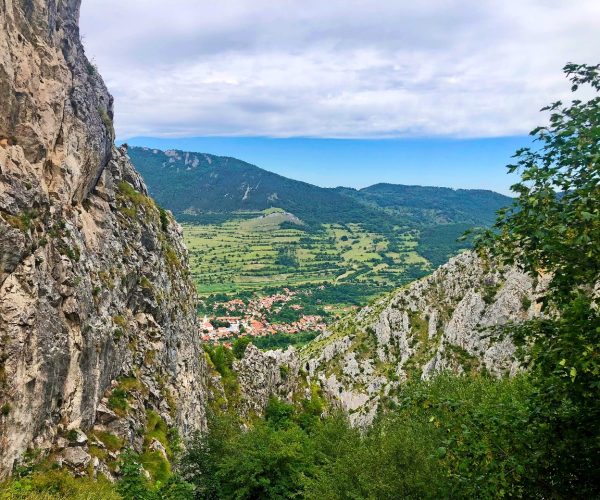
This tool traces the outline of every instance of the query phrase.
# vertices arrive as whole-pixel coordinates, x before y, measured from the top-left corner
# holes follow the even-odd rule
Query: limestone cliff
[[[0,469],[0,476],[7,474],[25,450],[33,448],[64,450],[57,455],[77,467],[100,463],[107,453],[116,454],[98,436],[115,435],[122,445],[130,443],[140,450],[145,445],[142,432],[149,418],[176,425],[183,435],[204,426],[206,368],[195,335],[194,289],[188,276],[187,259],[178,225],[148,197],[144,183],[130,163],[125,150],[113,147],[112,99],[94,66],[87,60],[80,39],[78,24],[80,0],[0,0]]]
[[[276,350],[263,352],[251,344],[247,348],[243,358],[234,365],[240,387],[240,411],[245,415],[262,414],[270,397],[274,396],[291,401],[295,392],[300,389],[299,379],[300,361],[294,348],[290,347],[286,351]]]
[[[543,281],[538,282],[514,267],[497,266],[471,252],[466,252],[450,260],[428,277],[421,279],[364,309],[356,317],[343,320],[329,332],[324,333],[303,349],[301,353],[303,367],[312,379],[316,379],[330,399],[349,413],[352,422],[358,425],[367,424],[372,420],[381,402],[394,398],[403,382],[411,378],[426,379],[441,371],[448,370],[458,373],[479,370],[498,376],[514,374],[520,367],[515,355],[515,347],[510,337],[498,335],[496,326],[526,320],[540,313],[536,300],[545,287]]]

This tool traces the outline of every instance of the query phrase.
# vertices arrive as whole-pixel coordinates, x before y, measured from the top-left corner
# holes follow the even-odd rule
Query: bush
[[[108,402],[109,407],[119,415],[122,416],[125,414],[129,407],[127,399],[128,395],[126,391],[119,387],[116,387],[111,393],[109,397]]]
[[[16,477],[0,485],[0,499],[5,500],[61,500],[65,499],[84,500],[96,498],[106,500],[118,500],[122,498],[116,490],[115,486],[102,477],[95,480],[88,478],[74,478],[69,472],[58,470],[52,470],[43,472],[37,472],[25,477]]]
[[[281,428],[286,427],[293,423],[293,419],[295,412],[293,405],[283,402],[275,397],[271,397],[269,400],[265,410],[265,419],[268,424],[276,428]]]
[[[242,359],[244,356],[247,347],[251,342],[250,338],[246,337],[239,337],[233,342],[232,349],[234,356],[238,359]]]
[[[323,404],[315,389],[312,397],[295,406],[273,398],[268,401],[264,420],[258,420],[244,433],[233,420],[217,419],[218,424],[211,423],[209,433],[190,444],[181,463],[185,479],[199,486],[208,498],[263,498],[267,497],[340,498],[487,498],[501,496],[535,495],[535,488],[528,490],[529,479],[536,476],[532,455],[533,443],[521,430],[529,414],[528,402],[533,390],[528,376],[520,376],[512,380],[497,380],[480,377],[442,376],[431,382],[415,382],[403,387],[396,409],[379,417],[371,428],[361,432],[350,427],[344,414],[322,418]]]

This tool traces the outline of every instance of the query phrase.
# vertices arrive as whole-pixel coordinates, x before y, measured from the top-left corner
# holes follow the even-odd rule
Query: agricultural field
[[[324,224],[318,231],[308,227],[294,216],[280,209],[269,209],[259,212],[246,212],[228,221],[218,224],[201,224],[183,223],[185,239],[189,251],[192,274],[201,297],[217,293],[234,294],[244,291],[257,292],[286,287],[293,288],[312,284],[353,285],[369,296],[397,287],[422,275],[430,268],[430,263],[417,252],[419,233],[414,230],[397,230],[386,235],[367,231],[359,224]]]
[[[132,147],[128,152],[133,163],[143,176],[151,194],[160,206],[171,211],[184,228],[186,241],[190,252],[193,275],[201,297],[220,295],[220,301],[252,294],[277,294],[285,287],[310,293],[301,296],[315,298],[315,305],[327,304],[333,307],[364,305],[371,298],[421,277],[470,244],[456,241],[467,229],[489,226],[495,219],[496,211],[512,202],[510,198],[491,191],[477,190],[457,190],[443,187],[378,184],[361,189],[343,188],[324,188],[282,176],[235,158],[202,153]]]

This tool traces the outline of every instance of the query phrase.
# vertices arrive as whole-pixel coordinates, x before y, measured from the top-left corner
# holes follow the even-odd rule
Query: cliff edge
[[[131,445],[139,451],[151,445],[142,435],[149,421],[177,427],[183,436],[205,426],[206,365],[195,341],[195,290],[188,276],[187,258],[178,224],[148,196],[145,185],[127,157],[127,150],[114,148],[113,101],[95,67],[86,59],[78,28],[80,0],[2,0],[0,8],[0,244],[0,476],[7,475],[28,449],[54,450],[58,459],[76,468],[94,466],[100,469],[106,453],[119,454],[101,439],[108,434],[117,437],[121,447]]]

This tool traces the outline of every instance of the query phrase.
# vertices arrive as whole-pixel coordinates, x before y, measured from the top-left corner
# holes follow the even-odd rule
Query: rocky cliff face
[[[188,277],[186,257],[178,225],[147,196],[145,185],[130,163],[125,150],[113,147],[112,99],[97,72],[85,56],[78,31],[79,0],[1,0],[0,9],[0,245],[0,476],[6,475],[27,448],[63,450],[58,456],[78,467],[95,463],[98,467],[107,453],[119,453],[95,436],[115,435],[122,445],[149,446],[142,434],[149,418],[176,425],[184,434],[204,426],[206,368],[195,339],[194,289]]]
[[[287,351],[276,350],[263,352],[251,344],[247,348],[242,359],[234,364],[234,368],[240,387],[240,402],[239,407],[242,414],[246,416],[253,415],[259,415],[263,413],[270,397],[275,396],[285,400],[292,401],[295,392],[300,388],[299,379],[300,361],[296,351],[291,346]]]
[[[497,376],[514,374],[520,368],[515,356],[515,347],[509,336],[498,336],[497,326],[525,320],[540,313],[536,300],[544,288],[544,281],[537,282],[514,267],[497,266],[471,252],[466,252],[452,259],[429,276],[410,285],[364,309],[356,317],[341,321],[332,331],[321,335],[301,351],[303,367],[312,379],[316,379],[331,400],[349,413],[352,422],[357,425],[369,424],[381,403],[394,398],[403,382],[416,378],[426,379],[441,371],[449,370],[455,372],[484,371]]]

